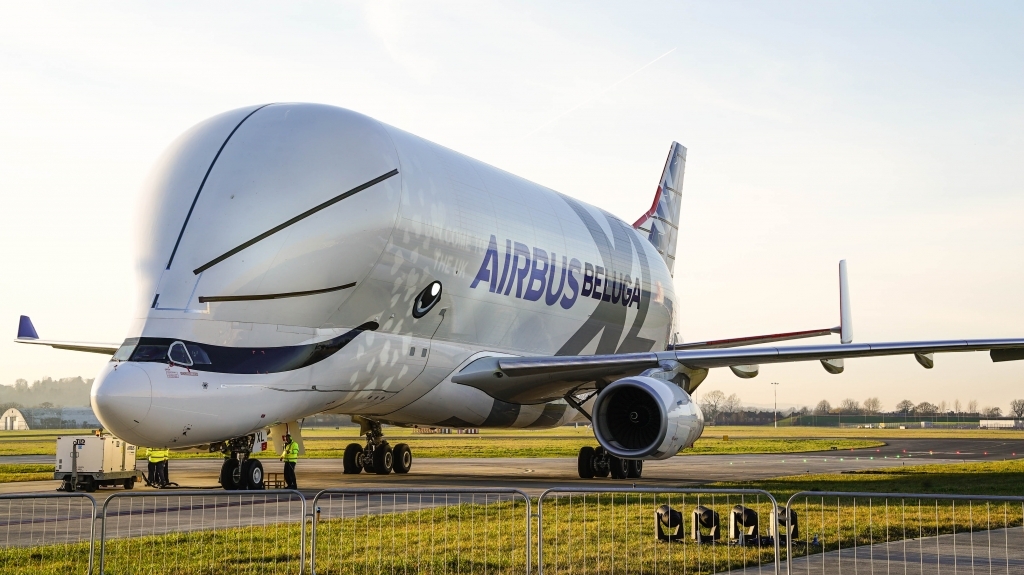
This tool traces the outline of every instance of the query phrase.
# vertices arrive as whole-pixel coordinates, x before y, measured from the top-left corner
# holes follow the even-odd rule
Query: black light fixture
[[[657,540],[665,542],[681,541],[684,537],[684,531],[682,517],[682,513],[672,509],[669,505],[662,505],[656,511],[655,516],[655,520]]]
[[[698,543],[704,543],[715,542],[720,539],[720,518],[718,512],[703,506],[698,506],[692,511],[691,522],[692,525],[691,534],[693,540]],[[706,528],[707,533],[703,533]]]
[[[730,513],[729,524],[729,539],[739,545],[756,545],[760,543],[759,536],[759,520],[757,512],[742,505],[735,505]]]
[[[774,538],[778,535],[780,544],[786,544],[787,538],[795,539],[799,536],[797,512],[784,506],[779,506],[776,521],[772,522],[769,527],[769,535]]]

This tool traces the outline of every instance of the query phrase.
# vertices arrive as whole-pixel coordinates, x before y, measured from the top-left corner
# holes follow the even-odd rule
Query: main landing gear
[[[343,461],[343,469],[345,474],[357,474],[364,470],[381,475],[386,475],[393,472],[404,474],[410,471],[412,463],[412,455],[410,447],[403,442],[392,447],[383,437],[381,426],[377,421],[361,419],[361,431],[366,437],[366,448],[357,443],[351,443],[345,449]]]
[[[610,476],[615,479],[640,478],[642,474],[643,460],[623,459],[610,454],[602,447],[596,447],[585,446],[580,449],[578,456],[578,473],[580,478],[587,479],[598,477],[606,477]]]
[[[253,445],[255,439],[253,435],[243,437],[230,440],[220,446],[220,450],[224,453],[225,457],[220,474],[219,481],[224,490],[264,490],[264,475],[262,463],[258,460],[251,457]]]

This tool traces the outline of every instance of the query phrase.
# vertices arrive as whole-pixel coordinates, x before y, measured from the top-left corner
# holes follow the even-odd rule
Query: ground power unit
[[[121,486],[127,489],[133,489],[136,480],[141,480],[141,473],[136,470],[136,446],[110,435],[86,435],[82,436],[61,436],[57,437],[56,462],[54,478],[63,481],[61,489],[68,491],[84,490],[91,493],[101,486]]]

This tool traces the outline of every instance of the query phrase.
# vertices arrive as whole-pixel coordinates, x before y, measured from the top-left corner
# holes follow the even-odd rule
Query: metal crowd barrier
[[[120,492],[110,495],[98,510],[96,499],[82,492],[0,495],[0,573],[93,573],[96,550],[95,519],[100,519],[98,573],[304,573],[307,519],[311,519],[310,562],[312,573],[531,573],[533,544],[539,573],[711,573],[734,570],[780,573],[783,559],[787,575],[815,575],[819,573],[1024,573],[1024,497],[848,492],[799,492],[782,507],[764,490],[746,490],[603,487],[551,488],[540,495],[535,516],[528,496],[516,489],[329,489],[316,494],[311,507],[301,493],[289,490]],[[537,519],[537,540],[532,539],[532,520]]]
[[[1024,566],[1024,497],[852,492],[799,492],[790,497],[785,507],[796,513],[800,535],[787,542],[787,574],[846,573],[871,573],[936,574],[945,572],[1023,573]]]
[[[79,573],[92,574],[95,533],[94,520],[97,505],[94,497],[82,493],[0,494],[0,539],[3,543],[0,549],[0,573]]]
[[[200,491],[121,492],[110,495],[103,504],[101,510],[99,573],[161,574],[166,573],[226,573],[245,572],[303,574],[305,562],[307,504],[305,497],[295,490],[237,491],[204,490]]]
[[[773,496],[766,491],[743,489],[694,489],[607,487],[586,488],[566,487],[545,490],[538,499],[538,567],[539,573],[712,573],[735,569],[780,574],[780,543],[778,537],[771,537],[771,519],[778,516],[778,505]],[[739,513],[733,533],[734,513]]]
[[[516,489],[467,488],[463,489],[342,489],[326,489],[315,496],[312,503],[311,572],[315,575],[350,573],[531,573],[531,502],[527,495]]]

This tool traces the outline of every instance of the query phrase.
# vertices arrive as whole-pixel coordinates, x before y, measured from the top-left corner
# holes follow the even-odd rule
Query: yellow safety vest
[[[152,463],[158,463],[169,459],[169,449],[164,449],[150,448],[148,451],[148,461]]]
[[[299,454],[299,447],[297,443],[293,440],[286,445],[285,444],[283,456],[285,462],[296,462]]]

